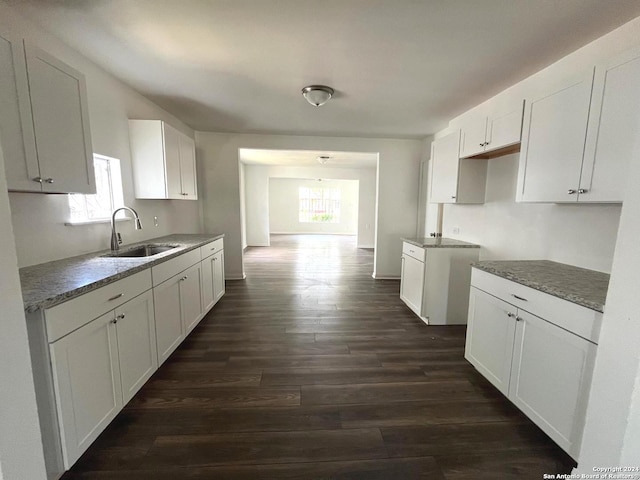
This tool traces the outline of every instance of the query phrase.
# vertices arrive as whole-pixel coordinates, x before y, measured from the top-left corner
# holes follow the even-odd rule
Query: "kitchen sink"
[[[141,257],[148,257],[163,253],[178,247],[178,245],[168,245],[149,244],[138,246],[123,250],[121,250],[102,255],[102,257],[134,258]]]

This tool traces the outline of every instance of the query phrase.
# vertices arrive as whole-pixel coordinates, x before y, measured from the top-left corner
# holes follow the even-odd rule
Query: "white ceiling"
[[[640,0],[183,0],[0,0],[14,7],[194,128],[205,131],[388,137],[422,137],[446,126],[446,121],[603,34],[640,15]],[[319,83],[336,88],[336,97],[320,109],[308,105],[300,93],[302,86]]]
[[[376,168],[378,155],[374,153],[346,152],[328,151],[294,150],[277,150],[251,149],[241,148],[239,154],[240,160],[244,163],[258,165],[287,166],[321,167],[356,168]],[[322,166],[318,161],[317,156],[328,156],[330,157]]]

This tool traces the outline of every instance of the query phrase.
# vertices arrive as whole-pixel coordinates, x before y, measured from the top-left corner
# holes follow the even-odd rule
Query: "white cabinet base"
[[[404,241],[403,249],[400,297],[414,313],[429,325],[451,325],[467,323],[468,303],[468,294],[471,278],[471,263],[478,260],[479,248],[458,248],[446,247],[426,248],[416,247]]]

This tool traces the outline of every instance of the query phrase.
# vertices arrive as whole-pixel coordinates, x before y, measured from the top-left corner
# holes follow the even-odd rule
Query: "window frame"
[[[121,163],[120,159],[100,154],[93,153],[94,169],[97,175],[100,169],[95,165],[96,160],[107,161],[109,210],[103,209],[101,213],[106,215],[93,217],[89,215],[89,211],[87,198],[101,193],[97,191],[103,183],[96,178],[96,194],[68,194],[69,218],[65,225],[70,226],[87,225],[103,223],[110,223],[111,219],[111,213],[114,209],[124,206],[124,195],[122,183],[121,167]],[[74,210],[79,211],[76,206],[72,205],[72,202],[80,200],[81,197],[84,204],[82,211],[83,215],[73,214]],[[126,220],[123,212],[119,212],[116,220]],[[106,200],[106,193],[103,199]]]

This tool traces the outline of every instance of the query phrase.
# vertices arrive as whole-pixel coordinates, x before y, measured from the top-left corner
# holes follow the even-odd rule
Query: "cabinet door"
[[[544,95],[527,102],[525,109],[522,144],[518,177],[517,200],[525,202],[576,202],[583,159],[593,78],[593,69],[588,74],[566,84],[561,88],[556,88]]]
[[[470,290],[469,309],[465,354],[465,358],[502,393],[507,395],[509,391],[509,386],[515,329],[515,320],[516,308],[511,305],[472,286]]]
[[[459,157],[460,131],[459,130],[432,142],[431,163],[432,163],[431,174],[431,181],[430,202],[437,203],[455,203],[457,194],[458,180]]]
[[[422,304],[424,281],[424,263],[408,255],[402,255],[400,297],[418,316],[422,316]]]
[[[202,277],[201,281],[202,289],[203,313],[207,313],[213,306],[215,302],[214,299],[214,269],[213,262],[214,256],[211,256],[202,261],[201,266],[201,273]]]
[[[487,131],[487,118],[483,117],[467,124],[463,126],[461,130],[460,151],[460,157],[462,158],[475,155],[484,152],[485,150]]]
[[[512,111],[491,116],[488,121],[485,150],[488,151],[502,148],[519,143],[521,139],[523,112],[523,102],[518,107],[518,108]]]
[[[163,283],[153,288],[157,350],[159,364],[163,363],[178,346],[184,338],[184,333],[182,323],[180,286],[182,277],[178,275],[167,280]]]
[[[198,323],[202,316],[202,297],[201,274],[201,264],[199,263],[184,271],[180,279],[180,300],[184,331],[186,336]]]
[[[558,444],[574,458],[578,456],[596,350],[596,345],[527,312],[519,311],[518,315],[520,319],[517,323],[509,398],[516,405]]]
[[[7,180],[9,190],[30,191],[41,192],[42,184],[37,180],[40,176],[35,147],[35,141],[34,137],[23,43],[19,38],[3,33],[0,37],[0,63],[2,67],[0,71],[0,102],[2,113],[0,117],[0,142],[3,150]]]
[[[167,198],[172,199],[183,199],[182,190],[180,164],[180,157],[179,132],[169,125],[163,122],[163,139],[166,181],[167,194]]]
[[[105,428],[121,409],[122,405],[116,335],[113,312],[109,312],[50,345],[53,376],[65,467],[69,469],[80,456]]]
[[[224,257],[223,251],[218,251],[213,257],[213,287],[214,305],[224,295],[225,291]]]
[[[594,89],[585,156],[580,185],[579,202],[622,202],[626,183],[625,177],[633,152],[634,147],[640,139],[640,73],[640,48],[635,48],[596,68]]]
[[[181,191],[183,199],[192,200],[197,200],[197,178],[196,169],[195,144],[192,139],[185,135],[181,134],[179,140],[180,165],[181,177]]]
[[[96,192],[85,80],[83,75],[79,72],[36,47],[25,45],[26,61],[35,139],[40,175],[44,181],[41,188],[45,192],[92,194]]]
[[[123,405],[128,402],[157,369],[158,365],[153,297],[152,291],[149,290],[119,307],[115,310],[116,328],[123,401]]]

